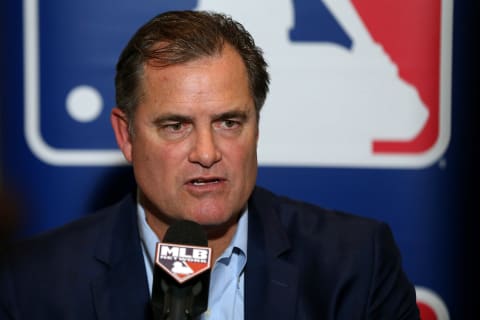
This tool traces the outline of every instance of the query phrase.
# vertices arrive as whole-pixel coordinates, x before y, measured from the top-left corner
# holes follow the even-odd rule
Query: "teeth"
[[[218,183],[219,182],[216,178],[215,180],[196,180],[192,181],[192,184],[198,186],[214,183]]]

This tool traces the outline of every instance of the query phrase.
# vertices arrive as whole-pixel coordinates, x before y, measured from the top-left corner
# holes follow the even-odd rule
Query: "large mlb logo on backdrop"
[[[252,32],[259,46],[264,49],[272,76],[271,91],[262,113],[259,158],[260,165],[309,166],[382,167],[413,168],[427,166],[440,158],[448,145],[450,133],[450,93],[452,0],[434,1],[394,1],[325,0],[215,1],[211,0],[147,1],[116,2],[109,0],[48,3],[36,0],[24,0],[25,104],[25,134],[29,147],[38,158],[52,165],[108,165],[124,163],[121,153],[117,150],[109,124],[109,111],[114,104],[113,91],[114,64],[122,48],[135,29],[156,13],[170,9],[210,9],[230,14]]]

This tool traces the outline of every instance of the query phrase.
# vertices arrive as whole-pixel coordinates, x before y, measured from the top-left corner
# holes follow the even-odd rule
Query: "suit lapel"
[[[290,250],[290,244],[286,233],[279,220],[272,194],[256,189],[249,202],[248,259],[245,280],[245,319],[249,320],[256,319],[294,319],[298,292],[298,269],[286,260]],[[106,222],[98,241],[98,245],[95,257],[103,265],[105,270],[92,284],[93,298],[98,320],[151,319],[150,298],[136,219],[136,203],[133,195],[113,208],[116,214],[111,215],[112,219]]]
[[[289,254],[290,246],[288,238],[278,218],[278,213],[271,194],[261,190],[256,189],[249,203],[248,258],[245,279],[245,314],[247,320],[256,319],[294,319],[297,301],[298,281],[298,271],[296,267],[288,262],[285,258]]]
[[[115,214],[111,215],[111,221],[107,221],[99,238],[95,258],[104,265],[105,270],[92,284],[92,290],[95,308],[99,320],[119,319],[151,319],[148,286],[138,230],[136,216],[136,206],[133,194],[114,208]],[[139,318],[139,314],[144,316]]]

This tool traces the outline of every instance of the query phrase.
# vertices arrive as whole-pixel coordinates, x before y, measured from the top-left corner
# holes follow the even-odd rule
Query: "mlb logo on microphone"
[[[226,13],[243,24],[264,51],[271,75],[271,89],[260,120],[259,161],[261,165],[284,166],[307,166],[421,168],[438,161],[448,147],[450,136],[451,107],[450,103],[453,0],[402,1],[358,0],[308,0],[222,1],[204,0],[150,1],[142,0],[112,4],[108,1],[49,2],[34,0],[24,0],[25,112],[25,136],[30,149],[41,160],[52,165],[124,165],[123,157],[116,147],[109,121],[109,111],[114,105],[113,79],[116,60],[121,50],[135,30],[155,14],[172,9],[213,10]]]
[[[211,265],[211,248],[194,246],[187,246],[175,244],[163,243],[157,243],[155,259],[155,264],[161,268],[180,283],[183,283],[192,278],[195,277],[205,271],[209,270]]]

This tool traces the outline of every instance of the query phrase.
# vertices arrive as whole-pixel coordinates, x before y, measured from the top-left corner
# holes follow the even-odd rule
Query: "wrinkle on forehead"
[[[180,64],[172,65],[164,68],[160,68],[149,65],[145,65],[144,79],[143,83],[144,87],[144,97],[148,94],[154,103],[163,103],[161,95],[155,94],[158,90],[162,91],[163,95],[177,103],[184,103],[202,100],[206,103],[220,103],[224,100],[232,99],[237,94],[242,92],[251,97],[249,86],[247,72],[240,55],[232,48],[226,46],[221,55],[204,57]],[[233,82],[238,90],[232,91],[230,86]],[[220,72],[224,70],[229,70],[229,72]],[[161,90],[158,86],[162,86]]]

